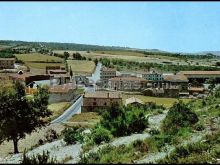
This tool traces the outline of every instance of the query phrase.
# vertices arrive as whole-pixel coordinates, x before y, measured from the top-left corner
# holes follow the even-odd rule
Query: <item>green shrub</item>
[[[196,123],[194,126],[194,129],[198,131],[201,131],[205,129],[204,125],[200,123]]]
[[[190,111],[189,107],[181,101],[177,102],[176,101],[170,109],[166,117],[163,121],[162,128],[163,132],[169,134],[177,134],[180,129],[180,128],[184,127],[188,127],[192,126],[196,123],[198,122],[198,118],[196,114]]]
[[[102,115],[102,119],[100,122],[101,126],[102,126],[107,129],[110,130],[111,134],[115,136],[123,136],[133,134],[131,133],[142,132],[148,125],[148,120],[145,116],[145,114],[144,109],[138,108],[139,107],[130,106],[124,107],[126,106],[121,106],[117,104],[113,104],[109,107],[107,107],[107,108]]]
[[[78,140],[78,142],[82,142],[83,141],[83,137],[81,133],[82,131],[82,129],[77,127],[74,127],[70,128],[65,128],[64,132],[63,130],[62,132],[64,136],[64,141],[68,144],[75,144]]]
[[[148,132],[152,135],[155,135],[160,134],[160,131],[156,129],[152,129]]]
[[[55,158],[50,158],[48,150],[46,153],[44,150],[42,156],[41,154],[33,155],[30,157],[27,156],[26,151],[23,154],[23,158],[21,164],[53,164],[58,163]]]
[[[99,144],[102,142],[109,142],[112,138],[113,137],[110,131],[100,126],[100,127],[95,128],[92,133],[92,138],[94,142],[94,143]]]

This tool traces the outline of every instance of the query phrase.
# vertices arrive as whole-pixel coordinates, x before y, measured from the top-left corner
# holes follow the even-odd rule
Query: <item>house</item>
[[[216,79],[219,84],[220,82],[220,71],[181,71],[176,74],[181,74],[185,75],[188,79],[190,83],[194,81],[195,79],[197,82],[204,83],[207,79],[214,78]]]
[[[63,66],[46,66],[46,74],[65,74],[68,72],[65,71],[65,67]]]
[[[50,75],[46,75],[42,74],[43,75],[38,74],[40,75],[36,75],[29,73],[23,73],[19,72],[19,73],[10,74],[9,76],[9,80],[10,78],[13,82],[18,81],[24,82],[22,83],[25,85],[27,85],[33,82],[34,81],[46,80],[50,80]]]
[[[95,111],[96,108],[104,107],[106,106],[110,106],[112,102],[113,103],[117,103],[122,104],[122,97],[120,93],[118,92],[100,91],[94,91],[96,92],[86,93],[83,96],[83,102],[82,111],[86,112],[87,111]]]
[[[89,83],[89,79],[84,75],[75,75],[74,78],[76,84],[83,84],[88,85]]]
[[[195,97],[195,95],[204,94],[205,92],[205,88],[201,87],[189,87],[188,90],[190,95],[194,95]]]
[[[139,77],[125,77],[119,76],[121,77],[116,77],[109,79],[108,86],[110,89],[117,90],[140,90],[142,88],[144,79]]]
[[[142,74],[142,78],[146,79],[144,80],[149,80],[154,82],[163,81],[163,77],[162,74],[154,71],[150,72],[149,72]]]
[[[15,59],[16,58],[0,58],[0,69],[14,69]]]
[[[104,67],[102,67],[100,71],[102,71],[100,73],[100,77],[101,83],[104,88],[108,87],[108,80],[112,78],[116,77],[116,69]]]
[[[144,103],[141,99],[134,97],[132,97],[125,100],[125,106],[130,105],[143,105]]]
[[[73,100],[75,96],[74,90],[76,89],[76,85],[75,87],[72,83],[68,83],[66,84],[51,86],[50,86],[49,90],[50,94],[49,99],[49,103],[64,102],[69,102]]]

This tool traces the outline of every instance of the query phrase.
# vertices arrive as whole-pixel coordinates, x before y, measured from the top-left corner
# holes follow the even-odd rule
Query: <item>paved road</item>
[[[71,118],[74,114],[81,113],[81,107],[83,102],[83,98],[81,95],[78,99],[77,97],[76,100],[63,114],[51,122],[51,124],[56,123],[61,123],[66,121]]]
[[[100,72],[102,65],[101,63],[98,63],[94,72],[91,77],[89,77],[87,78],[95,83],[100,79]]]

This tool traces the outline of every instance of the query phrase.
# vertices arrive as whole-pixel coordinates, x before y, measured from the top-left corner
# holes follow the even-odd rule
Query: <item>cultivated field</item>
[[[22,60],[25,64],[26,65],[30,67],[32,71],[32,69],[44,69],[44,73],[45,71],[46,66],[64,66],[63,59],[58,57],[46,55],[41,54],[37,53],[32,53],[30,54],[16,54],[16,58],[17,56],[18,60]]]
[[[157,97],[153,97],[141,95],[134,95],[126,94],[122,94],[122,98],[124,103],[125,103],[125,101],[127,98],[134,97],[141,99],[144,102],[154,102],[158,105],[162,105],[166,107],[168,107],[172,106],[175,101],[177,101],[179,100],[175,98],[171,98]],[[187,102],[191,100],[192,99],[179,99],[182,100],[185,102]]]
[[[95,68],[95,63],[92,61],[76,60],[67,60],[69,68],[71,66],[72,71],[75,73],[85,74],[89,74],[93,73],[93,72]]]
[[[29,54],[16,54],[16,57],[20,60],[24,61],[25,62],[58,62],[62,63],[63,61],[63,59],[58,57],[46,55],[41,54],[37,53],[33,53]]]

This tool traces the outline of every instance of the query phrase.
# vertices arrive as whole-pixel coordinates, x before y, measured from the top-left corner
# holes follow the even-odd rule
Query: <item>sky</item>
[[[88,44],[111,46],[119,46],[135,48],[150,49],[158,49],[167,51],[180,52],[220,51],[220,2],[143,2],[138,2],[0,2],[0,40],[44,41],[49,42],[62,42]]]

